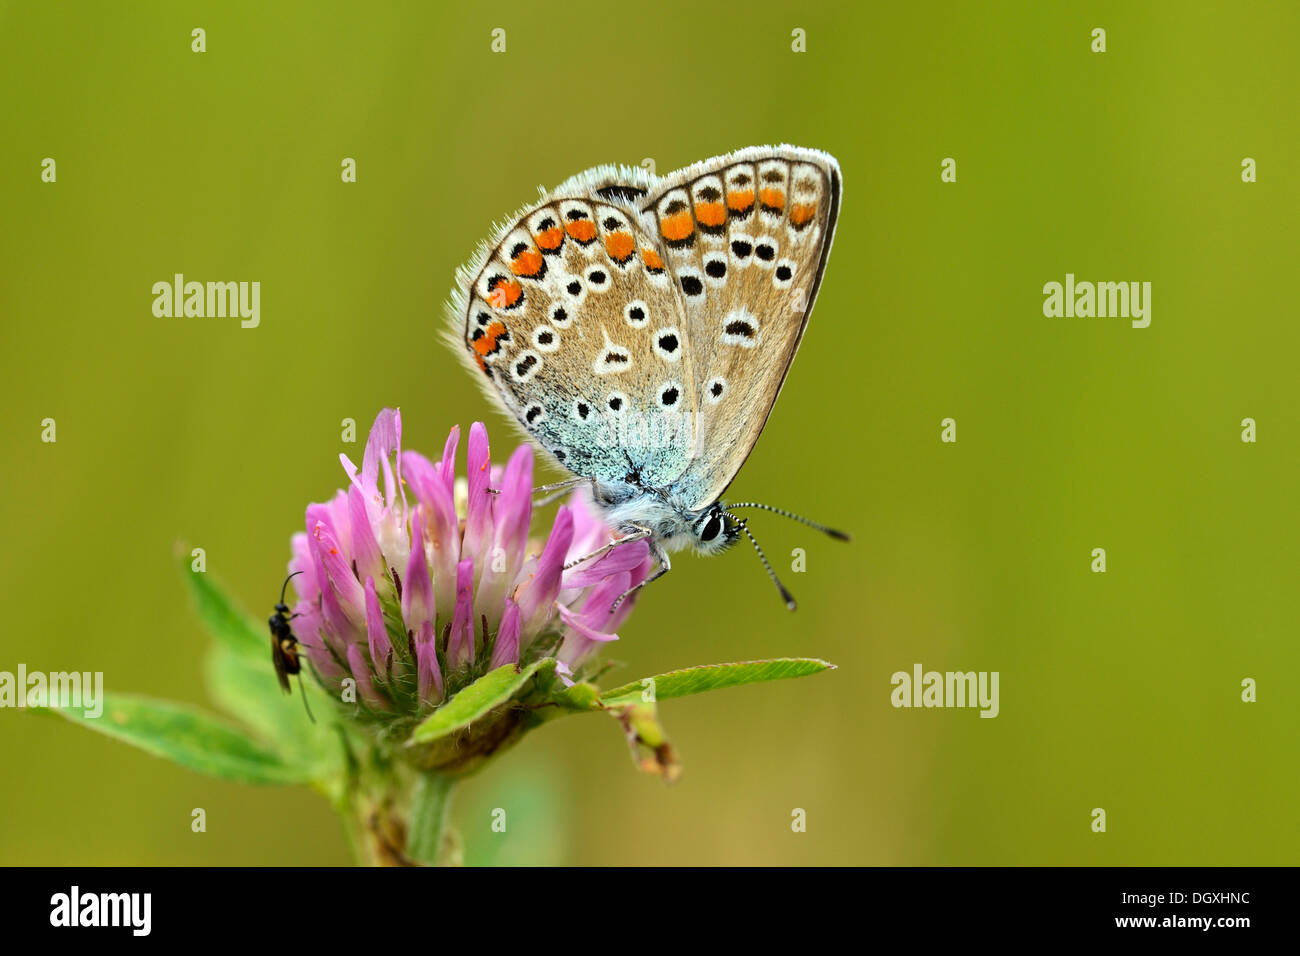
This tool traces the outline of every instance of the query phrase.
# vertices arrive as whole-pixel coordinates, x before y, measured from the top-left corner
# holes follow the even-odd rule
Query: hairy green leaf
[[[294,678],[292,694],[284,694],[277,680],[268,654],[254,659],[233,652],[220,644],[209,649],[205,663],[206,681],[211,699],[226,713],[235,716],[287,763],[297,766],[317,781],[332,778],[342,770],[342,755],[337,734],[331,724],[338,716],[332,702],[309,672],[309,665],[305,664],[301,678]],[[301,696],[306,693],[316,722],[311,722]]]
[[[732,686],[806,676],[828,669],[834,669],[834,665],[820,659],[798,658],[780,658],[768,660],[695,666],[672,671],[621,686],[601,693],[601,702],[607,706],[614,706],[670,699]]]
[[[409,742],[415,744],[431,742],[463,729],[531,689],[530,682],[536,677],[554,669],[556,661],[552,658],[544,658],[519,671],[514,665],[508,664],[491,671],[460,691],[449,701],[424,720],[413,732]]]
[[[147,752],[170,760],[192,770],[229,780],[263,784],[280,784],[302,782],[306,779],[302,769],[291,766],[234,727],[202,711],[188,706],[141,696],[106,694],[102,716],[95,718],[86,717],[80,710],[45,708],[44,713],[53,713],[80,725],[131,744]]]
[[[235,604],[225,592],[213,581],[208,573],[191,571],[191,560],[188,553],[181,553],[180,570],[187,583],[197,611],[208,631],[223,645],[235,652],[251,656],[262,655],[269,661],[270,653],[270,632],[265,622],[258,623]]]

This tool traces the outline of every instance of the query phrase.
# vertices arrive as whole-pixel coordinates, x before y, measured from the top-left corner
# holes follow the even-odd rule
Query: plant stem
[[[417,862],[427,865],[436,866],[443,862],[445,833],[451,794],[454,787],[454,778],[435,772],[426,772],[419,775],[414,785],[407,839],[407,855]]]

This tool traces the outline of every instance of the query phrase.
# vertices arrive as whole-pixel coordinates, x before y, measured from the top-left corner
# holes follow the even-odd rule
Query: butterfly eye
[[[699,531],[699,537],[702,542],[708,542],[714,539],[721,533],[722,527],[722,520],[721,515],[715,512],[711,514],[703,524]]]

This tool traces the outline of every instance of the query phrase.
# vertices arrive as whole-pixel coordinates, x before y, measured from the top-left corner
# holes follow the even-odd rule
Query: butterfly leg
[[[620,537],[591,552],[565,564],[563,570],[569,570],[578,565],[601,556],[607,553],[618,545],[650,537],[652,533],[649,528],[636,525],[628,525],[632,530]]]
[[[554,483],[540,486],[534,489],[534,494],[542,494],[541,498],[533,501],[533,507],[543,507],[565,496],[573,489],[585,483],[590,483],[594,495],[596,484],[595,479],[580,476]]]
[[[651,548],[657,563],[656,569],[641,582],[624,592],[611,606],[610,613],[613,614],[623,602],[627,598],[637,591],[666,574],[671,568],[671,562],[667,553],[657,542],[651,539]]]
[[[590,483],[594,492],[597,483],[594,478],[576,476],[569,479],[536,487],[533,491],[534,495],[542,495],[543,497],[533,502],[533,507],[543,507],[564,496],[568,491],[585,483]],[[487,488],[488,494],[499,494],[501,489]]]

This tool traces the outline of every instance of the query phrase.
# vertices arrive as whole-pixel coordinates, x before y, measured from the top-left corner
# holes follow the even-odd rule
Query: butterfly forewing
[[[840,196],[840,174],[834,159],[816,151],[786,147],[749,149],[704,163],[668,177],[639,204],[646,230],[658,239],[684,309],[694,365],[693,399],[698,410],[689,464],[673,490],[692,508],[703,508],[718,499],[750,453],[767,420],[806,327],[829,252]]]
[[[695,382],[683,308],[658,244],[644,233],[622,191],[606,191],[552,198],[522,214],[504,233],[473,281],[464,316],[464,345],[519,422],[544,448],[573,473],[608,483],[633,479],[647,486],[665,486],[684,473],[691,443]]]

